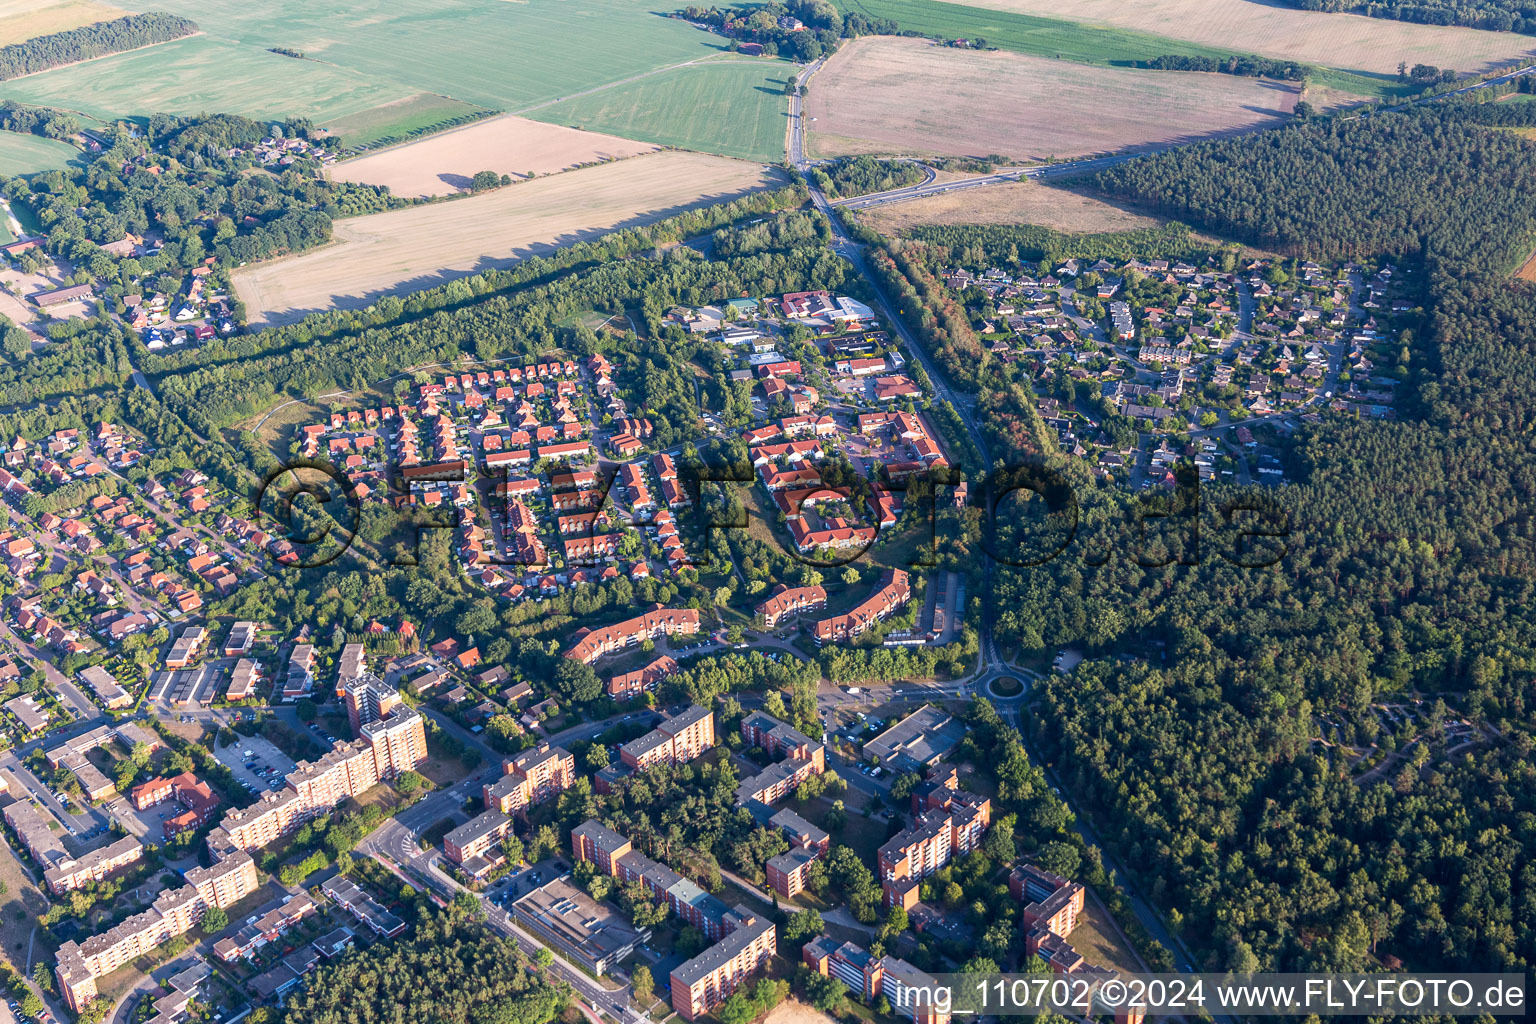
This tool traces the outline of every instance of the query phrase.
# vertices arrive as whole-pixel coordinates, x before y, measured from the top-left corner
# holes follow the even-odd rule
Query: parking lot
[[[215,753],[219,760],[231,769],[236,778],[252,792],[281,789],[285,776],[295,768],[294,762],[273,744],[263,738],[239,736],[236,743],[229,746],[216,748]]]

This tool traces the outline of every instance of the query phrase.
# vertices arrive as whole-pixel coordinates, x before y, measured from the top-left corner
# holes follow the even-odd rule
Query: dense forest
[[[910,161],[881,159],[869,156],[845,156],[812,168],[811,175],[819,188],[831,198],[863,195],[920,183],[927,177],[921,164]]]
[[[1536,33],[1536,5],[1527,0],[1362,0],[1288,0],[1292,5],[1306,10],[1329,11],[1346,11],[1377,17],[1436,25],[1460,25],[1488,30]]]
[[[1100,173],[1096,187],[1228,237],[1305,259],[1393,259],[1424,318],[1400,338],[1411,370],[1398,423],[1327,416],[1301,425],[1288,451],[1288,488],[1249,493],[1222,484],[1155,496],[1128,495],[1098,483],[1078,464],[1054,458],[1025,389],[991,390],[999,374],[982,370],[982,409],[993,441],[1014,459],[1039,459],[1076,497],[1003,516],[987,541],[1012,561],[1042,564],[995,571],[992,599],[999,639],[1028,649],[1076,645],[1089,657],[1070,677],[1052,677],[1036,690],[1034,742],[1099,813],[1102,826],[1143,887],[1211,967],[1345,970],[1398,961],[1417,967],[1522,969],[1536,959],[1532,733],[1536,726],[1536,541],[1527,511],[1535,483],[1536,295],[1508,275],[1536,242],[1536,160],[1523,137],[1483,124],[1531,125],[1536,113],[1516,107],[1446,107],[1319,124],[1187,147]],[[1007,229],[938,228],[928,238],[1000,257]],[[1388,728],[1376,705],[1419,700],[1423,716]],[[1478,741],[1448,754],[1447,729],[1463,718]],[[1370,773],[1356,766],[1347,748],[1373,750]],[[895,257],[922,265],[911,244]]]
[[[7,80],[61,66],[167,41],[195,33],[199,29],[194,22],[173,14],[152,11],[88,25],[6,46],[0,49],[0,81]]]
[[[430,1021],[446,1024],[545,1024],[557,1018],[570,999],[566,986],[551,984],[535,972],[514,941],[501,937],[456,903],[446,912],[427,912],[409,936],[347,953],[340,961],[322,966],[305,985],[288,997],[286,1008],[277,1013],[284,1024],[359,1024]]]

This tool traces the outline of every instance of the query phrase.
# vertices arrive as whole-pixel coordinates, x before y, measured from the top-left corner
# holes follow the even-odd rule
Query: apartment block
[[[821,936],[802,947],[802,960],[813,971],[838,980],[864,1000],[870,1001],[884,995],[895,1012],[917,1024],[950,1024],[951,1014],[936,997],[938,986],[936,979],[903,960],[891,956],[875,957],[852,942],[837,943],[829,937]]]
[[[600,870],[626,884],[640,882],[657,900],[664,900],[672,911],[685,921],[700,929],[706,937],[715,940],[725,935],[729,906],[666,866],[633,850],[631,841],[594,820],[589,820],[572,831],[573,856],[591,862]]]
[[[738,805],[749,805],[754,802],[771,805],[785,798],[808,776],[825,772],[825,747],[786,723],[762,712],[755,712],[742,719],[741,732],[748,744],[762,748],[772,756],[780,756],[784,758],[755,776],[741,781],[738,786],[737,801]]]
[[[575,643],[566,655],[590,665],[606,654],[659,637],[697,633],[699,629],[699,612],[695,609],[666,609],[658,606],[640,616],[606,627],[594,630],[584,629],[575,634]]]
[[[66,941],[58,951],[55,971],[60,991],[70,1009],[78,1013],[97,993],[96,979],[114,971],[171,938],[188,932],[211,906],[227,908],[256,889],[259,879],[254,861],[247,853],[234,853],[209,868],[195,868],[186,872],[187,885],[160,893],[150,908],[129,918],[110,929],[80,942]]]
[[[84,855],[78,859],[62,861],[44,871],[44,878],[50,891],[56,895],[80,888],[101,880],[142,858],[143,844],[134,836],[124,836],[107,845]]]
[[[797,614],[821,610],[826,607],[827,596],[824,588],[820,586],[789,588],[780,583],[770,596],[755,607],[755,614],[760,616],[765,629],[773,630],[785,619]]]
[[[693,760],[714,746],[716,741],[713,711],[694,705],[685,711],[660,723],[652,732],[620,747],[620,762],[639,771],[660,763],[678,764]]]
[[[690,1021],[718,1006],[759,969],[774,953],[776,932],[773,922],[754,914],[744,906],[738,905],[725,916],[726,935],[697,956],[673,969],[670,978],[673,1009],[683,1018]]]
[[[494,783],[484,786],[483,793],[486,805],[504,815],[522,812],[528,808],[562,792],[575,783],[575,767],[573,754],[563,748],[544,742],[509,759],[504,765],[505,774]]]
[[[1021,926],[1027,935],[1038,927],[1065,940],[1071,933],[1084,909],[1085,890],[1082,885],[1028,863],[1021,863],[1013,869],[1009,878],[1009,889],[1014,898],[1025,904]]]
[[[512,830],[512,819],[493,808],[451,831],[444,837],[443,846],[449,860],[462,868],[472,877],[479,878],[503,859],[499,854],[492,855],[493,851]]]
[[[360,671],[360,663],[349,666],[344,652],[339,690],[348,712],[348,719],[354,735],[360,735],[363,725],[386,719],[401,702],[398,692],[384,684],[377,676]],[[360,658],[361,645],[346,645],[359,648],[358,658]]]
[[[855,639],[906,604],[911,595],[908,573],[902,570],[891,569],[884,572],[875,591],[855,608],[844,614],[817,621],[813,627],[813,636],[818,644],[834,641],[846,641]]]
[[[977,848],[990,822],[990,799],[958,789],[956,775],[947,771],[940,774],[937,785],[926,789],[919,804],[918,794],[914,791],[914,805],[920,808],[914,825],[885,842],[878,852],[879,874],[887,906],[898,905],[909,910],[918,902],[920,882],[955,858]]]
[[[827,851],[830,845],[829,835],[791,810],[785,809],[773,814],[767,819],[769,827],[778,829],[788,840],[791,848],[786,852],[769,859],[765,866],[767,880],[771,888],[782,897],[791,898],[805,889],[811,865]]]

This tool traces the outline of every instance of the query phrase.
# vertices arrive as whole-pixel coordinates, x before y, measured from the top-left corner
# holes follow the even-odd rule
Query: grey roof
[[[611,854],[629,843],[628,839],[595,820],[589,820],[572,831],[573,842],[579,837],[584,837],[590,840],[595,848]]]
[[[762,935],[775,929],[773,922],[762,916],[753,915],[742,907],[737,911],[750,921],[744,923],[697,956],[673,969],[670,978],[685,985],[691,985],[729,961]]]

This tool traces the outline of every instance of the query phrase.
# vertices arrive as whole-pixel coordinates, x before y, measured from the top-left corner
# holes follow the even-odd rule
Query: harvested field
[[[1146,32],[1181,41],[1358,71],[1396,75],[1398,62],[1426,63],[1468,72],[1511,61],[1536,49],[1536,41],[1523,35],[1447,26],[1433,26],[1351,14],[1312,12],[1254,0],[1074,0],[967,0],[966,6],[1031,15],[1065,18],[1083,23]]]
[[[1107,68],[1009,53],[958,50],[915,39],[865,37],[844,46],[817,75],[807,101],[807,113],[814,118],[810,146],[816,156],[841,155],[840,141],[854,139],[898,154],[976,156],[996,154],[1017,160],[1075,156],[1185,141],[1273,123],[1289,114],[1298,96],[1294,85],[1225,75]]]
[[[654,145],[505,115],[335,165],[331,172],[334,179],[386,186],[398,196],[436,196],[468,191],[471,177],[481,169],[517,176],[549,174],[585,163],[622,158],[656,150]]]
[[[889,236],[915,226],[941,224],[1033,224],[1069,232],[1125,231],[1158,226],[1163,220],[1133,212],[1085,195],[1031,181],[1026,181],[922,198],[860,212],[858,216],[876,230]]]
[[[233,281],[253,323],[285,323],[322,308],[361,308],[385,293],[420,289],[597,236],[625,226],[649,223],[693,207],[721,201],[769,184],[774,174],[761,166],[723,158],[678,152],[661,152],[517,184],[489,194],[340,221],[332,244],[297,256],[238,270]]]
[[[129,13],[120,8],[93,0],[63,0],[39,3],[35,0],[0,0],[0,46],[12,45],[34,37],[56,33],[98,22],[121,17]]]

